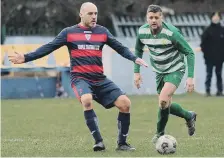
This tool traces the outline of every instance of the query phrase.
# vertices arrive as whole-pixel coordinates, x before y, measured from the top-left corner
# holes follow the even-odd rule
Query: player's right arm
[[[34,51],[23,55],[16,52],[12,55],[9,55],[9,60],[15,64],[19,64],[27,62],[41,58],[49,54],[55,50],[66,44],[67,40],[67,33],[66,29],[63,29],[55,38],[54,40],[38,48],[38,49]]]
[[[140,86],[141,82],[142,84],[142,78],[140,74],[140,66],[138,64],[134,64],[134,82],[136,86],[139,90]],[[142,58],[143,54],[143,51],[144,45],[141,41],[139,37],[139,34],[138,34],[136,39],[135,50],[135,54],[138,58]]]

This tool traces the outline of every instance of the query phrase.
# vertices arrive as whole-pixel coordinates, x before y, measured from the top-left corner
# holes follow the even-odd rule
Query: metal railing
[[[165,17],[164,21],[165,21],[172,24],[181,30],[184,36],[188,39],[195,39],[200,38],[201,34],[202,34],[204,29],[210,24],[210,19],[209,14],[203,13],[205,14],[187,14],[173,15],[169,15]],[[146,22],[144,17],[133,17],[123,16],[119,16],[111,15],[115,31],[117,36],[122,37],[136,37],[138,29],[142,25]],[[224,26],[224,19],[223,17],[221,22]],[[224,14],[221,15],[224,17]]]

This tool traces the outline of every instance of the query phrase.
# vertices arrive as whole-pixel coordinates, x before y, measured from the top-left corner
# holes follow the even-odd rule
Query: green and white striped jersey
[[[188,77],[193,77],[194,75],[194,53],[193,51],[180,32],[176,27],[170,24],[163,22],[161,31],[158,34],[154,35],[151,32],[149,24],[145,24],[139,28],[138,34],[136,42],[135,51],[136,56],[142,58],[143,53],[143,49],[145,45],[147,46],[150,52],[149,54],[150,58],[150,62],[154,71],[158,73],[169,73],[177,71],[185,71],[185,67],[184,56],[188,57],[187,58],[188,73]],[[136,73],[140,72],[140,66],[136,64],[135,65],[134,72]]]

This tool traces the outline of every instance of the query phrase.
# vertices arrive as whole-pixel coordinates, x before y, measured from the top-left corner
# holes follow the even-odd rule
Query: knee
[[[122,102],[121,106],[120,107],[120,111],[123,112],[129,112],[130,111],[131,101],[127,98],[128,99],[124,99]]]
[[[121,96],[116,100],[115,105],[119,108],[120,112],[122,112],[126,113],[130,111],[131,102],[129,98],[127,96],[123,95]]]
[[[168,98],[164,97],[160,97],[159,100],[159,106],[161,109],[165,109],[169,107],[170,102]]]
[[[81,102],[83,106],[83,107],[85,110],[89,110],[92,109],[92,95],[90,94],[86,94],[82,96],[81,97]]]

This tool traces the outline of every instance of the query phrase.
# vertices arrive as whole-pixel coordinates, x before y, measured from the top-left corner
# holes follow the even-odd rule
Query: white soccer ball
[[[177,143],[176,139],[173,136],[169,135],[164,135],[160,137],[159,138],[156,143],[156,150],[161,154],[172,154],[176,152]]]

